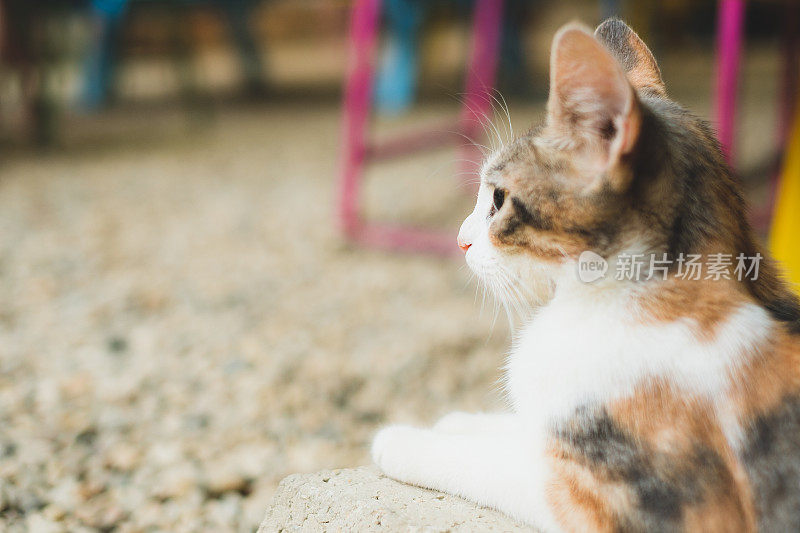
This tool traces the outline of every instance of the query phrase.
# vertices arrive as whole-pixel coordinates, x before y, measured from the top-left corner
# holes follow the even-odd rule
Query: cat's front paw
[[[407,475],[413,463],[415,455],[415,450],[418,446],[418,435],[419,429],[403,425],[393,425],[381,429],[375,436],[371,449],[371,456],[376,465],[388,476],[403,481],[407,481]]]

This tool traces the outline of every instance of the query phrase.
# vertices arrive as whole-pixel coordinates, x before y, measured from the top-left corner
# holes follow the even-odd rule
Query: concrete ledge
[[[258,533],[288,532],[349,531],[423,531],[427,533],[456,531],[531,532],[535,530],[520,525],[499,512],[482,507],[457,497],[399,483],[383,476],[376,467],[361,467],[355,469],[322,471],[314,474],[288,476],[281,482]]]

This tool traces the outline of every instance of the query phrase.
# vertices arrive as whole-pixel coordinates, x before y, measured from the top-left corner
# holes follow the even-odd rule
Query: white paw
[[[451,433],[467,433],[479,429],[476,425],[477,419],[481,415],[459,411],[455,411],[444,416],[436,422],[433,428],[433,430]]]
[[[375,436],[371,449],[372,458],[376,465],[388,476],[402,481],[413,466],[415,455],[419,442],[418,435],[419,429],[403,425],[393,425],[381,429]]]

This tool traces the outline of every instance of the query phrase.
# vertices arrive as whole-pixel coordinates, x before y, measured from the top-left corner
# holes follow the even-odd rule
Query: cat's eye
[[[508,191],[504,189],[500,188],[495,188],[493,194],[493,201],[492,206],[490,212],[490,216],[493,215],[501,209],[504,203],[508,193]]]

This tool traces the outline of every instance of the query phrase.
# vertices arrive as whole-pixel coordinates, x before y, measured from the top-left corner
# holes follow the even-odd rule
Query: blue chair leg
[[[506,0],[503,15],[503,22],[501,38],[500,61],[497,86],[503,86],[505,94],[524,95],[530,95],[532,87],[528,70],[526,64],[522,33],[522,26],[531,7],[529,0]]]
[[[107,103],[113,78],[118,40],[119,34],[128,0],[93,0],[91,5],[95,26],[94,39],[87,54],[84,65],[84,82],[81,103],[85,109],[97,109]]]
[[[254,3],[253,0],[228,0],[222,3],[226,11],[232,38],[238,51],[243,70],[245,83],[248,92],[255,94],[263,93],[266,88],[265,75],[262,66],[261,54],[249,23]]]
[[[384,0],[384,8],[388,21],[388,40],[380,70],[376,82],[375,90],[376,106],[380,112],[393,114],[400,113],[411,105],[415,96],[417,81],[418,59],[418,36],[424,10],[423,2],[416,0]]]

